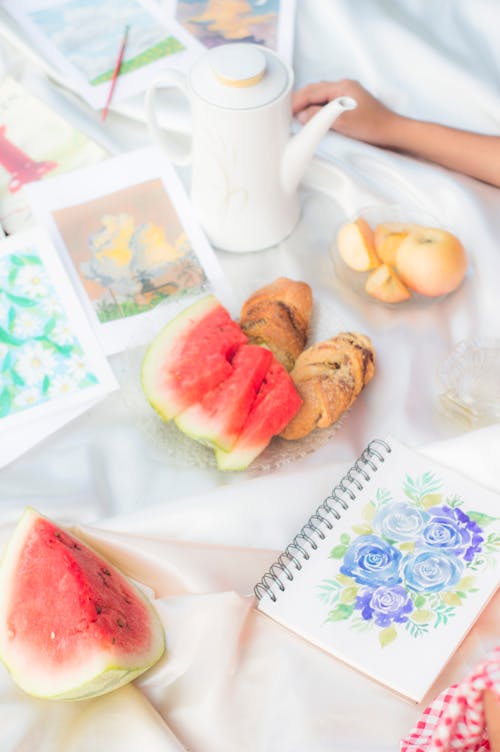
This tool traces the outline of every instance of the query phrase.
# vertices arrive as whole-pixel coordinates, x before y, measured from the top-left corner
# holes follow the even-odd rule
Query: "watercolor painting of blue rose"
[[[496,563],[496,555],[500,550],[500,534],[490,531],[499,519],[476,511],[463,509],[463,500],[457,495],[446,495],[442,489],[442,481],[428,471],[416,479],[406,475],[400,499],[395,499],[387,489],[377,489],[375,496],[362,510],[360,522],[351,528],[353,535],[344,531],[329,555],[337,564],[335,577],[322,581],[318,587],[318,596],[328,609],[326,622],[349,621],[350,626],[359,631],[376,630],[380,647],[385,647],[396,640],[401,629],[407,630],[412,637],[417,638],[447,624],[471,593],[477,592],[477,579],[481,570]]]

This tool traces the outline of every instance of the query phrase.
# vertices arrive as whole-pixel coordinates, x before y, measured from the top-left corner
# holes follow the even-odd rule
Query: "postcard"
[[[240,0],[236,2],[227,2],[227,0],[166,0],[166,7],[179,23],[196,39],[208,48],[232,42],[246,42],[260,44],[278,52],[286,62],[292,63],[295,12],[296,0]]]
[[[35,228],[4,239],[0,242],[0,467],[16,456],[118,387],[116,380],[91,328],[49,236],[42,228]],[[8,435],[9,442],[1,439]]]
[[[0,224],[8,234],[12,234],[22,229],[26,229],[34,224],[29,205],[24,198],[22,188],[26,184],[58,175],[78,168],[84,165],[96,163],[105,158],[108,152],[56,113],[47,105],[10,77],[5,77],[0,84]]]
[[[38,52],[66,78],[74,83],[74,90],[95,109],[101,109],[106,101],[125,30],[128,26],[127,44],[113,97],[115,102],[145,91],[157,73],[166,67],[188,69],[204,47],[173,19],[169,19],[154,0],[22,0],[4,0],[3,7],[15,20],[36,47]]]
[[[106,353],[111,354],[146,342],[159,327],[196,299],[210,292],[214,294],[227,306],[234,305],[231,292],[215,254],[198,224],[179,177],[160,151],[153,147],[139,150],[112,158],[102,163],[50,181],[43,186],[34,184],[26,189],[26,195],[39,221],[47,227],[64,260],[90,320]]]

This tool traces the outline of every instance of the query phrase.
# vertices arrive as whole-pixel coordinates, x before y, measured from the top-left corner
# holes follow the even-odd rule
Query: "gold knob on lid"
[[[251,87],[262,80],[266,71],[266,57],[257,47],[249,46],[244,49],[240,46],[233,48],[231,44],[213,50],[211,66],[216,78],[224,85],[239,88]]]

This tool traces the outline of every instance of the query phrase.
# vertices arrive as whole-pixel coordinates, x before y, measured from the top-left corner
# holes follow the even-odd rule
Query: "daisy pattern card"
[[[160,327],[181,310],[208,292],[214,293],[229,309],[234,306],[233,298],[214,252],[198,224],[184,189],[174,169],[156,148],[148,148],[115,157],[97,165],[54,179],[42,187],[38,185],[29,186],[25,191],[34,212],[51,233],[92,323],[106,353],[111,354],[147,342]]]
[[[117,387],[115,378],[87,322],[83,311],[46,232],[37,227],[0,241],[0,435],[9,435],[9,441],[0,441],[0,467],[34,444],[33,435],[38,441]]]
[[[113,96],[115,102],[144,91],[158,72],[165,67],[188,68],[203,48],[201,44],[172,19],[162,13],[159,5],[152,0],[22,0],[4,0],[3,7],[15,20],[40,56],[62,76],[80,96],[96,109],[102,108],[106,101],[125,30],[128,26],[127,41],[116,87]]]

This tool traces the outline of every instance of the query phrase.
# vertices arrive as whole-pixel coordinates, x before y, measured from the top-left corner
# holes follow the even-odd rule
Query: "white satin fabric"
[[[253,611],[252,586],[371,438],[389,433],[499,491],[500,425],[473,431],[439,411],[437,367],[461,338],[499,335],[498,281],[500,274],[498,190],[431,165],[330,134],[306,177],[303,190],[303,218],[293,234],[278,247],[257,254],[217,254],[239,299],[281,274],[311,283],[316,300],[337,324],[370,334],[377,353],[377,374],[332,439],[315,453],[268,473],[218,474],[214,469],[172,463],[142,430],[121,394],[115,394],[0,472],[0,535],[3,544],[26,503],[75,529],[132,576],[152,588],[167,635],[168,656],[133,685],[93,701],[63,704],[35,701],[14,688],[6,671],[0,669],[0,749],[4,752],[93,752],[183,750],[194,752],[392,752],[417,719],[420,709],[395,696]],[[489,133],[500,133],[499,50],[496,37],[500,16],[497,0],[443,0],[425,3],[420,0],[299,0],[294,67],[299,85],[318,79],[357,78],[390,105],[407,114]],[[470,257],[470,272],[463,287],[448,299],[417,308],[389,309],[361,299],[336,279],[327,251],[337,224],[367,205],[403,203],[436,216],[462,238]],[[459,678],[499,640],[500,598],[496,595],[433,688],[433,693]],[[122,149],[149,143],[146,128],[109,115],[107,127]],[[53,99],[72,121],[86,125],[92,117],[59,95]],[[42,91],[50,89],[34,69],[22,74]],[[126,379],[123,355],[111,359],[119,379]]]

